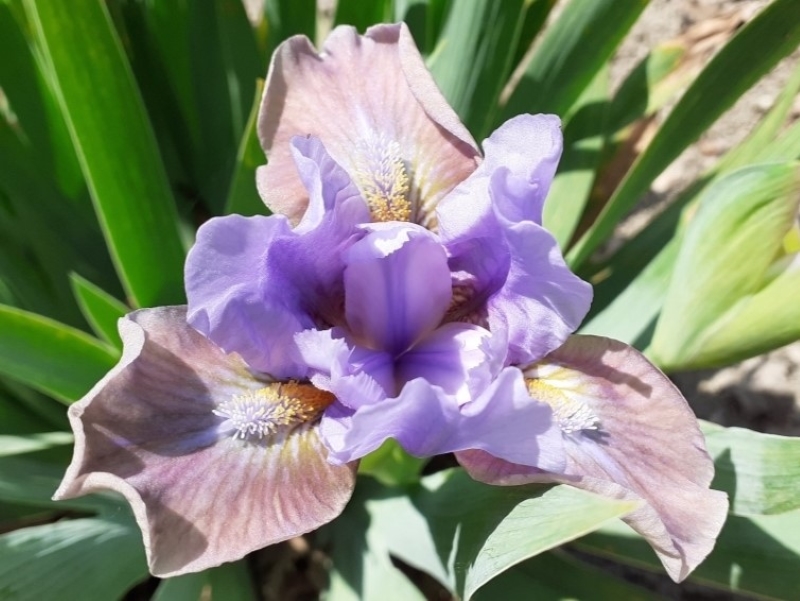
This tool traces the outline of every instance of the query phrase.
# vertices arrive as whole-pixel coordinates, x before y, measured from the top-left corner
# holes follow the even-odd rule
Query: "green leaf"
[[[373,0],[370,2],[364,2],[361,0],[339,0],[336,4],[335,25],[350,25],[355,27],[360,32],[364,32],[369,27],[377,23],[383,23],[392,21],[393,8],[391,0]]]
[[[26,407],[25,404],[0,387],[0,434],[21,434],[36,433],[53,427],[48,421]]]
[[[800,200],[796,194],[800,189],[800,166],[796,163],[776,163],[745,168],[716,181],[700,199],[698,211],[688,226],[654,336],[651,351],[653,358],[666,369],[719,365],[765,350],[772,344],[787,343],[800,335],[800,317],[799,305],[786,295],[797,283],[800,270],[790,265],[774,274],[767,273],[782,250],[783,239],[793,224]]]
[[[194,77],[194,92],[200,117],[200,150],[197,176],[201,195],[213,213],[218,214],[224,211],[226,199],[235,165],[237,147],[246,127],[258,78],[263,77],[266,70],[266,57],[258,52],[255,36],[244,11],[242,2],[238,0],[216,0],[212,2],[192,3],[191,26],[192,69]]]
[[[422,486],[407,496],[391,497],[368,502],[367,507],[371,519],[392,553],[407,563],[431,574],[467,600],[483,585],[512,566],[538,554],[590,532],[613,518],[622,516],[634,509],[638,504],[609,499],[566,486],[533,486],[495,487],[475,482],[461,470],[449,470],[423,479]]]
[[[369,515],[367,504],[371,498],[392,495],[391,491],[368,479],[360,478],[353,497],[341,516],[320,531],[320,540],[324,546],[330,547],[330,555],[333,563],[328,588],[324,597],[327,601],[421,601],[425,598],[404,575],[392,563],[387,542]]]
[[[485,138],[491,131],[499,109],[498,100],[513,68],[513,60],[516,49],[519,45],[526,13],[532,4],[524,0],[508,0],[489,4],[481,28],[475,41],[472,58],[462,57],[460,65],[469,65],[469,86],[462,102],[462,109],[458,111],[466,125],[478,140]]]
[[[64,475],[66,467],[65,463],[52,463],[29,456],[22,458],[18,457],[0,456],[0,501],[20,505],[53,509],[61,511],[70,510],[91,513],[97,513],[114,516],[120,512],[122,505],[116,498],[97,494],[63,501],[53,501],[52,497]]]
[[[37,432],[55,430],[69,430],[69,422],[63,404],[44,394],[37,391],[32,388],[21,383],[4,377],[0,382],[0,394],[13,397],[13,401],[36,417],[39,421],[39,426],[30,431]],[[19,433],[25,431],[9,428],[9,432]]]
[[[382,483],[388,486],[401,486],[419,481],[419,475],[427,460],[412,456],[405,452],[401,446],[393,439],[387,439],[380,447],[363,458],[359,465],[359,473],[372,476]]]
[[[641,272],[630,280],[628,285],[614,299],[582,325],[579,331],[582,334],[590,334],[611,337],[643,350],[649,343],[649,339],[645,339],[647,330],[654,324],[659,313],[670,282],[675,261],[678,255],[679,240],[673,238]],[[625,277],[624,267],[614,266],[621,271],[620,276]]]
[[[796,577],[800,569],[800,512],[796,511],[780,515],[744,517],[732,515],[728,518],[714,550],[690,577],[690,581],[722,589],[728,594],[735,592],[778,601],[800,598],[800,580]],[[615,522],[577,541],[575,545],[579,550],[638,567],[660,571],[660,564],[648,544],[623,523]]]
[[[692,84],[671,112],[647,148],[639,157],[592,226],[568,254],[569,263],[574,267],[581,265],[589,256],[612,232],[615,226],[648,188],[656,177],[690,144],[703,132],[766,72],[800,43],[800,4],[794,0],[775,0],[738,32],[735,36],[713,59]]]
[[[302,34],[306,35],[309,39],[314,40],[316,35],[316,15],[317,9],[316,0],[266,0],[264,6],[268,36],[267,57],[271,55],[277,45],[285,39],[293,35]]]
[[[256,169],[267,162],[258,138],[257,129],[257,117],[260,106],[264,81],[259,79],[257,85],[247,125],[239,143],[239,147],[236,158],[236,164],[227,197],[225,210],[226,214],[234,213],[244,215],[270,215],[269,211],[260,197],[257,190],[255,180]]]
[[[473,598],[477,601],[487,601],[501,599],[533,599],[537,601],[576,600],[594,601],[600,599],[615,599],[629,601],[655,601],[662,598],[563,553],[550,552],[542,554],[508,570],[479,590]]]
[[[398,22],[402,21],[407,24],[414,39],[422,55],[427,57],[432,52],[436,45],[445,21],[447,13],[452,6],[449,0],[394,0],[394,17],[391,21]]]
[[[6,456],[23,454],[53,447],[70,444],[74,441],[72,434],[65,432],[50,432],[46,433],[19,435],[0,435],[0,457]]]
[[[750,163],[767,161],[790,160],[798,158],[797,154],[800,150],[795,152],[782,148],[774,142],[789,115],[800,90],[800,65],[794,71],[770,110],[743,142],[728,152],[717,167],[717,171],[731,171]]]
[[[153,596],[151,601],[199,601],[203,596],[209,585],[207,571],[197,572],[162,580]]]
[[[57,93],[116,268],[127,293],[133,303],[140,306],[176,303],[183,300],[182,278],[184,251],[179,240],[175,207],[154,136],[128,64],[103,3],[96,0],[25,0],[25,7],[58,88]]]
[[[75,296],[82,313],[97,335],[116,348],[121,349],[122,343],[117,330],[117,320],[131,310],[126,305],[79,275],[72,272],[70,278]]]
[[[555,237],[562,249],[566,248],[573,235],[590,195],[593,186],[605,139],[604,133],[609,91],[608,70],[607,66],[600,69],[592,83],[573,107],[573,112],[565,119],[564,138],[564,151],[560,161],[558,170],[548,194],[543,213],[543,224]]]
[[[652,49],[631,72],[622,83],[614,96],[610,111],[608,131],[613,134],[644,117],[650,115],[663,106],[676,90],[667,77],[679,67],[687,49],[680,44],[666,43]]]
[[[202,599],[217,601],[255,601],[256,597],[246,561],[241,560],[197,573],[190,574],[166,579],[161,582],[153,597],[152,601],[198,601]]]
[[[84,518],[22,529],[0,536],[0,598],[18,601],[39,601],[45,599],[79,600],[87,598],[87,594],[96,599],[120,599],[132,585],[148,576],[139,531],[133,523],[96,518]]]
[[[617,48],[620,42],[646,5],[649,0],[632,0],[626,3],[615,0],[572,0],[546,32],[538,48],[531,57],[522,77],[504,107],[502,121],[516,114],[544,112],[565,115],[582,94]]]
[[[87,334],[44,317],[10,307],[0,306],[0,330],[3,334],[0,338],[0,373],[48,394],[65,403],[69,403],[80,398],[113,367],[118,358],[116,351]]]
[[[727,491],[731,500],[731,511],[738,515],[761,514],[777,514],[800,509],[800,438],[764,434],[741,428],[726,428],[705,422],[703,426],[708,450],[715,462],[716,474],[713,487]]]
[[[446,21],[436,46],[428,60],[428,67],[435,81],[450,105],[463,119],[477,75],[473,67],[473,61],[477,58],[479,41],[492,4],[487,0],[474,0],[469,3],[451,3]]]

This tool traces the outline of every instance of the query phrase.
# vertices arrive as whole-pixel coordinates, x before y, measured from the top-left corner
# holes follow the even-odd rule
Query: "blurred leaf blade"
[[[665,168],[766,72],[800,43],[800,4],[791,0],[775,0],[738,32],[724,48],[720,50],[692,84],[671,112],[647,148],[639,157],[614,193],[593,225],[569,252],[568,259],[573,267],[581,265],[612,231],[614,227],[647,189],[658,174]],[[759,52],[753,52],[753,47],[759,47]]]
[[[176,303],[183,301],[182,274],[184,251],[178,235],[176,209],[154,136],[131,72],[104,6],[96,0],[54,1],[26,0],[25,5],[58,86],[58,94],[110,250],[120,278],[132,302],[139,306]]]
[[[82,313],[98,336],[116,348],[121,349],[122,345],[117,329],[117,320],[131,310],[126,305],[103,290],[77,274],[73,273],[70,278],[75,296]]]
[[[73,442],[73,438],[71,434],[64,432],[47,432],[49,433],[29,434],[22,436],[0,434],[0,457],[5,456],[22,454],[37,451],[55,446],[66,445]]]
[[[0,330],[4,333],[0,339],[0,373],[44,392],[65,403],[73,402],[85,394],[115,363],[119,356],[114,349],[82,332],[41,316],[10,307],[0,306]]]
[[[257,135],[257,117],[260,106],[264,80],[259,80],[256,87],[253,103],[244,133],[241,138],[236,158],[236,164],[227,197],[225,209],[226,214],[234,213],[245,215],[270,214],[269,209],[265,206],[258,193],[255,182],[256,169],[267,162]]]
[[[794,270],[790,265],[781,278],[767,282],[768,270],[781,250],[784,237],[794,222],[800,199],[800,163],[790,162],[751,166],[735,172],[714,182],[699,201],[699,208],[688,226],[654,335],[651,354],[658,363],[668,369],[718,364],[736,356],[738,346],[753,346],[748,337],[761,334],[741,313],[754,308],[762,310],[760,290],[775,302],[768,307],[779,315],[779,321],[773,324],[761,313],[759,322],[767,332],[779,335],[789,324],[800,322],[800,311],[794,302],[780,296],[792,288]],[[716,335],[722,335],[728,344],[709,344]],[[799,327],[790,329],[788,342],[793,334],[800,334]],[[770,292],[769,285],[777,286],[779,294]],[[743,340],[736,344],[735,336]]]
[[[572,108],[564,127],[564,150],[544,207],[543,218],[544,226],[553,234],[562,249],[566,249],[574,233],[586,205],[589,201],[605,141],[604,128],[608,110],[609,80],[608,68],[605,66],[599,70],[594,79]]]
[[[624,36],[647,4],[648,0],[634,0],[625,3],[615,0],[572,0],[546,33],[540,45],[531,57],[520,80],[505,104],[502,114],[502,121],[520,113],[546,112],[565,115],[590,84],[601,67],[611,56]]]

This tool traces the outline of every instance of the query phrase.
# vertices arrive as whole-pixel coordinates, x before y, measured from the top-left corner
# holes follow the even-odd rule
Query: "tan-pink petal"
[[[307,205],[307,194],[302,186],[291,158],[289,142],[295,135],[313,135],[319,137],[331,156],[346,170],[365,196],[369,196],[377,187],[401,189],[403,172],[407,178],[407,195],[413,204],[412,219],[424,225],[434,218],[433,209],[441,198],[475,169],[479,157],[476,144],[436,86],[422,59],[406,26],[400,24],[372,26],[362,37],[349,25],[335,28],[319,54],[304,35],[291,38],[277,48],[271,63],[259,116],[258,131],[262,145],[268,157],[268,165],[259,169],[257,177],[258,188],[266,204],[275,212],[285,214],[297,223]]]
[[[563,474],[551,474],[501,461],[481,451],[458,453],[459,461],[475,479],[493,484],[508,485],[548,481],[562,482],[614,498],[643,500],[642,506],[623,519],[651,543],[668,573],[675,581],[682,581],[711,551],[727,515],[728,501],[725,493],[709,489],[715,471],[695,416],[676,387],[638,351],[620,342],[595,336],[575,336],[540,363],[524,370],[531,392],[553,405],[556,419],[561,419],[568,462]]]
[[[120,493],[129,501],[142,532],[151,573],[162,577],[200,570],[240,558],[249,552],[311,530],[337,517],[350,497],[355,483],[355,466],[331,466],[312,422],[259,439],[238,438],[220,429],[222,418],[212,413],[220,404],[264,387],[267,382],[254,377],[237,355],[226,355],[186,324],[184,306],[138,311],[121,320],[120,331],[125,346],[121,362],[79,402],[70,408],[69,415],[75,435],[75,456],[54,498],[69,498],[105,489]]]

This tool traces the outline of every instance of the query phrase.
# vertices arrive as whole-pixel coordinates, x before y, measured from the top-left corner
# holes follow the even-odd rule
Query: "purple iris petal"
[[[382,350],[397,354],[407,349],[439,324],[451,300],[451,279],[444,249],[431,233],[418,226],[396,224],[391,227],[373,226],[373,230],[363,239],[351,247],[345,254],[344,284],[346,292],[345,309],[350,333],[359,344],[375,350]]]
[[[442,388],[446,394],[453,396],[459,404],[468,402],[489,385],[494,374],[489,360],[488,341],[491,334],[483,328],[468,324],[450,323],[442,326],[396,360],[396,374],[399,381],[406,382],[421,377],[431,384]]]
[[[330,324],[343,319],[342,252],[363,233],[355,227],[369,218],[368,210],[347,176],[329,157],[319,141],[313,138],[295,138],[293,142],[297,165],[302,181],[309,186],[311,212],[298,230],[292,230],[287,219],[281,216],[244,218],[234,215],[210,220],[200,228],[196,243],[189,255],[186,266],[186,287],[189,304],[189,323],[227,352],[237,352],[255,369],[271,373],[278,377],[304,377],[309,369],[301,362],[297,363],[293,335],[322,322]]]
[[[561,136],[557,117],[523,115],[506,122],[484,144],[486,158],[479,168],[439,204],[438,213],[440,234],[449,254],[451,268],[469,276],[461,278],[467,283],[463,304],[450,313],[453,319],[463,319],[478,311],[485,310],[488,325],[493,332],[504,331],[508,339],[509,351],[506,364],[533,362],[559,347],[578,326],[588,310],[591,302],[591,287],[570,272],[553,237],[540,226],[543,202],[549,188],[561,150]]]
[[[506,122],[482,143],[486,158],[479,169],[492,176],[490,191],[496,214],[504,223],[510,225],[524,221],[532,221],[541,225],[544,201],[554,176],[562,150],[562,137],[559,118],[554,115],[521,115]]]
[[[507,364],[525,364],[539,359],[560,346],[580,324],[589,308],[592,296],[591,286],[574,275],[566,265],[556,241],[548,231],[532,222],[523,222],[506,231],[506,241],[511,250],[512,262],[504,285],[487,301],[490,329],[503,329],[508,335],[508,348]]]
[[[492,455],[545,469],[563,469],[565,463],[560,432],[553,422],[551,410],[547,405],[534,400],[527,394],[521,373],[514,368],[506,368],[479,397],[461,406],[454,396],[420,378],[406,384],[399,396],[353,410],[340,405],[333,406],[326,411],[320,425],[320,434],[329,450],[329,460],[335,463],[345,463],[363,456],[376,449],[388,438],[395,438],[407,452],[419,456],[427,456],[468,449],[491,449]]]
[[[269,306],[264,301],[264,268],[269,245],[277,238],[290,235],[290,225],[284,217],[244,217],[233,215],[210,220],[199,229],[196,242],[187,259],[185,274],[187,296],[189,300],[188,322],[226,352],[237,352],[255,369],[282,375],[293,372],[293,365],[285,351],[292,343],[292,337],[295,332],[312,325],[307,316],[284,311],[282,307]]]

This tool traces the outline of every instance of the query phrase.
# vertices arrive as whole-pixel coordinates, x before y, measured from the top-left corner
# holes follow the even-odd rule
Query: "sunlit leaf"
[[[64,432],[51,432],[46,433],[19,435],[0,435],[0,457],[4,456],[17,455],[72,443],[73,439],[72,434]]]
[[[800,166],[795,163],[776,163],[742,169],[716,182],[704,195],[684,237],[661,315],[654,334],[651,354],[660,365],[668,369],[708,366],[736,360],[788,342],[800,336],[800,306],[786,295],[799,280],[800,270],[788,263],[784,269],[777,264],[769,274],[770,268],[782,248],[783,239],[793,224],[800,200]]]
[[[597,73],[614,52],[622,39],[647,4],[647,0],[634,0],[622,3],[617,0],[572,0],[546,32],[537,50],[533,53],[521,79],[505,105],[501,121],[519,113],[546,112],[565,115],[594,79]]]
[[[184,254],[178,235],[173,197],[159,156],[157,144],[128,64],[103,3],[96,0],[26,0],[25,5],[58,87],[58,94],[99,218],[120,277],[131,300],[141,306],[181,302],[183,298],[182,273]]]
[[[398,486],[413,483],[419,480],[419,475],[427,460],[408,455],[394,439],[387,439],[380,447],[362,459],[359,465],[359,473],[373,476],[382,483],[389,486]]]
[[[405,497],[388,497],[366,503],[370,518],[388,545],[390,551],[409,564],[429,573],[467,599],[486,583],[515,564],[590,532],[613,518],[624,515],[636,507],[636,503],[608,499],[566,486],[527,486],[493,487],[473,481],[461,469],[438,473],[423,479],[422,486]]]
[[[661,597],[633,585],[604,571],[586,564],[565,554],[545,553],[508,570],[479,590],[473,598],[477,601],[488,601],[500,599],[534,599],[538,601],[555,601],[568,600],[593,601],[599,599],[616,599],[628,601],[655,601]]]
[[[568,255],[570,265],[579,266],[609,236],[618,222],[632,207],[659,174],[766,72],[800,44],[800,4],[794,0],[774,0],[755,18],[741,29],[715,57],[692,84],[671,112],[647,148],[638,159],[614,193],[597,220]]]

